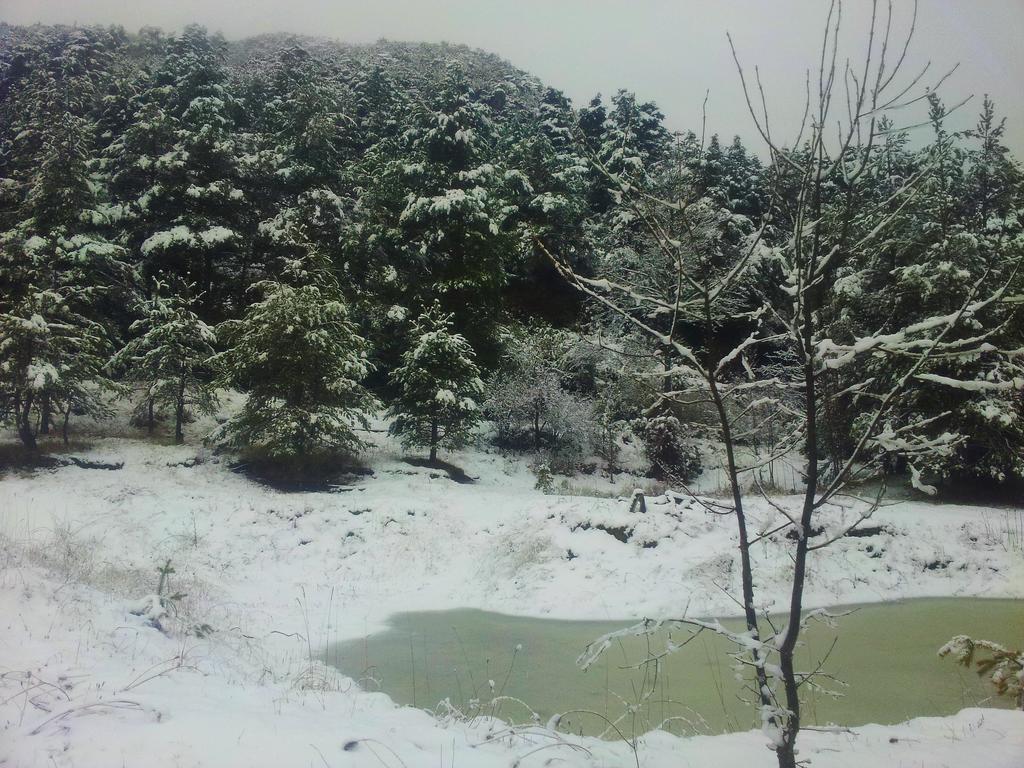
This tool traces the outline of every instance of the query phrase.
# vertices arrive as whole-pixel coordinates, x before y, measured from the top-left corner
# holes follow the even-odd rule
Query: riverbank
[[[400,611],[478,608],[525,616],[590,619],[676,615],[734,615],[737,578],[731,520],[661,497],[649,497],[647,514],[631,513],[628,499],[543,495],[524,461],[476,451],[451,457],[474,482],[455,482],[442,471],[408,464],[388,438],[375,434],[366,474],[327,492],[281,492],[238,473],[194,445],[162,446],[124,438],[99,438],[77,455],[123,468],[108,470],[73,466],[6,474],[0,482],[0,615],[4,616],[0,649],[0,740],[9,765],[471,765],[506,765],[540,746],[522,765],[540,765],[553,756],[580,765],[634,765],[633,752],[622,742],[573,741],[547,733],[505,733],[492,720],[436,720],[416,710],[398,708],[382,694],[365,692],[318,661],[320,649],[333,642],[368,636]],[[1024,559],[1014,538],[1016,511],[911,501],[879,510],[872,535],[842,539],[812,560],[808,607],[930,596],[1024,597]],[[852,733],[808,734],[805,747],[819,766],[896,764],[901,750],[927,766],[930,753],[953,765],[1012,765],[1024,751],[1017,713],[969,710],[954,718],[926,719],[889,729],[867,726]],[[772,764],[762,736],[755,733],[686,740],[652,733],[642,744],[643,766],[677,765],[688,754],[695,765]],[[768,537],[757,546],[760,602],[771,609],[784,597],[788,572],[784,540]],[[164,596],[176,596],[158,630],[138,603],[158,589],[158,568],[170,562]],[[778,513],[765,504],[752,505],[754,524],[769,530]],[[825,525],[837,527],[857,511],[833,509]],[[591,482],[596,492],[611,493],[614,486]]]

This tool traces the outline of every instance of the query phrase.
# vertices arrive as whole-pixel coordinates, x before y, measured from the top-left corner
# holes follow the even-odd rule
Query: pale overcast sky
[[[728,137],[737,132],[751,143],[755,135],[744,105],[724,33],[731,31],[744,62],[760,65],[780,134],[793,124],[784,118],[802,111],[804,69],[813,63],[828,3],[822,0],[383,0],[0,0],[0,20],[16,23],[118,23],[133,31],[148,24],[174,30],[195,21],[235,39],[265,32],[283,31],[320,35],[356,43],[382,39],[460,42],[496,53],[565,92],[579,104],[598,92],[610,94],[622,86],[659,103],[672,129],[699,128],[703,94],[709,88],[708,126]],[[950,104],[974,93],[974,98],[963,110],[956,127],[971,124],[986,91],[995,98],[999,112],[1008,118],[1008,142],[1019,159],[1024,157],[1024,0],[921,0],[917,33],[909,58],[916,67],[931,59],[936,74],[959,62],[960,68],[941,91]],[[870,0],[847,0],[844,7],[850,33],[865,28]],[[912,0],[895,0],[897,20],[908,21]]]

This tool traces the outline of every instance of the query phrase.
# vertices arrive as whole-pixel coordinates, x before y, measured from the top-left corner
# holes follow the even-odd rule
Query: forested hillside
[[[640,441],[651,474],[687,479],[699,468],[698,439],[711,436],[705,401],[687,395],[687,376],[668,353],[678,339],[708,357],[725,378],[784,382],[797,360],[768,334],[744,353],[743,340],[785,318],[770,313],[795,292],[779,253],[808,234],[834,246],[814,316],[837,351],[820,373],[827,400],[816,439],[832,471],[857,451],[864,382],[901,378],[900,357],[915,353],[893,337],[957,312],[963,321],[941,338],[945,350],[915,364],[911,394],[885,413],[889,471],[912,471],[915,485],[970,479],[1011,483],[1024,478],[1020,300],[1024,191],[1021,169],[1002,144],[1002,122],[986,98],[973,131],[950,134],[938,95],[928,95],[929,119],[909,133],[883,116],[877,140],[860,145],[819,184],[813,223],[803,218],[804,145],[774,151],[769,164],[737,139],[667,131],[659,108],[626,89],[582,106],[493,55],[457,46],[382,42],[364,47],[280,34],[231,43],[196,26],[174,35],[151,29],[0,26],[0,412],[14,423],[25,446],[83,414],[102,414],[114,397],[133,398],[141,425],[169,418],[179,440],[191,414],[211,412],[218,386],[250,393],[246,407],[212,436],[224,444],[284,455],[359,449],[358,425],[382,405],[390,406],[396,430],[415,446],[458,447],[484,415],[499,446],[536,452],[543,472],[570,472],[595,453],[612,474],[625,441]],[[750,445],[783,432],[799,391],[765,400],[753,386],[728,404]],[[713,318],[698,306],[679,308],[680,257],[706,274],[739,275]],[[865,338],[886,338],[865,366],[844,366],[841,350]],[[929,433],[933,449],[907,457],[898,448],[904,426]],[[586,301],[573,275],[597,293],[625,285],[626,302]],[[1000,286],[997,298],[963,306],[971,285]]]

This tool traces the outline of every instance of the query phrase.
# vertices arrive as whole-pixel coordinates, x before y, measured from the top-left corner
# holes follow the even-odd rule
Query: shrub
[[[644,454],[651,464],[650,475],[656,479],[690,481],[701,471],[701,460],[698,448],[688,441],[685,430],[679,419],[671,415],[662,415],[634,421],[634,429],[644,442]]]

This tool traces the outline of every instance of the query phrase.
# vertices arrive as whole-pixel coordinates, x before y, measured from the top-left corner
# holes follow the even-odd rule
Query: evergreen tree
[[[418,130],[412,135],[411,156],[401,167],[407,196],[397,224],[409,259],[415,267],[414,279],[407,280],[415,292],[406,305],[420,310],[436,298],[447,312],[452,314],[458,330],[489,358],[493,357],[501,291],[505,282],[505,270],[517,242],[509,222],[516,209],[508,203],[510,188],[524,188],[525,178],[515,172],[502,169],[489,150],[495,132],[489,108],[478,100],[458,73],[454,73],[435,108],[425,114]]]
[[[484,393],[472,348],[462,335],[453,332],[451,315],[446,313],[436,304],[417,318],[411,333],[411,345],[402,356],[401,365],[390,375],[398,390],[398,395],[389,412],[393,419],[390,432],[401,437],[404,445],[428,447],[430,462],[436,462],[438,447],[454,449],[466,444],[479,418],[478,404]]]
[[[156,407],[167,406],[173,410],[175,425],[175,442],[183,443],[183,426],[186,410],[191,408],[200,413],[209,414],[214,412],[217,401],[206,370],[206,363],[214,354],[215,333],[193,311],[187,298],[187,289],[168,294],[166,285],[157,283],[153,297],[145,302],[141,318],[132,324],[129,331],[136,336],[113,357],[112,368],[125,370],[129,380],[141,388],[142,397],[136,408],[137,415],[145,417],[149,434],[153,432]]]
[[[664,116],[653,102],[637,102],[636,94],[620,89],[612,99],[612,108],[604,125],[599,155],[606,169],[628,183],[642,184],[647,173],[663,159],[669,147],[669,133],[663,124]]]
[[[697,137],[690,131],[671,149],[669,161],[677,164],[689,174],[689,183],[697,196],[710,198],[716,205],[732,212],[752,218],[760,218],[768,209],[762,177],[763,169],[757,157],[748,153],[738,135],[724,151],[717,135],[712,135],[706,147],[702,147]]]
[[[880,330],[894,334],[927,318],[957,311],[971,285],[1005,286],[1008,296],[1019,292],[1022,283],[1018,268],[1024,249],[1021,220],[1022,176],[1012,164],[1006,164],[991,103],[986,101],[976,132],[977,148],[965,147],[959,136],[949,134],[943,124],[944,106],[933,96],[931,110],[934,135],[932,145],[913,153],[905,136],[893,136],[870,166],[861,182],[831,203],[826,220],[828,233],[847,228],[864,234],[877,223],[850,213],[885,201],[912,173],[922,174],[921,191],[910,204],[898,211],[884,249],[852,259],[839,278],[837,300],[830,305],[835,339],[857,338]],[[929,420],[934,437],[949,433],[959,437],[954,447],[920,460],[915,470],[926,473],[931,482],[1024,480],[1024,465],[1019,448],[1024,439],[1019,387],[1024,375],[1016,350],[1024,329],[1012,303],[1000,301],[976,308],[952,336],[965,344],[983,326],[985,347],[975,356],[935,356],[918,373],[919,383],[908,397],[899,425]],[[894,361],[879,357],[866,363],[870,372],[839,371],[830,375],[835,392],[849,387],[853,376],[873,375],[882,382],[901,374]],[[856,409],[829,419],[828,430],[840,432],[856,427]],[[832,452],[842,455],[842,438],[831,438],[841,445]]]
[[[769,207],[761,180],[763,169],[756,155],[749,154],[737,135],[727,149],[723,158],[723,173],[725,181],[726,195],[725,206],[732,212],[756,219],[765,214]]]
[[[267,82],[276,97],[264,116],[267,124],[258,141],[259,152],[246,163],[246,197],[259,220],[254,245],[253,266],[271,274],[280,274],[283,264],[302,255],[308,245],[333,258],[338,254],[341,235],[347,220],[345,204],[340,195],[342,171],[346,164],[345,152],[352,130],[351,121],[343,111],[343,89],[329,68],[313,59],[303,49],[295,47],[283,52]]]
[[[574,135],[575,118],[568,99],[555,89],[547,89],[537,110],[518,128],[523,134],[508,151],[508,162],[526,176],[528,191],[518,203],[520,216],[527,224],[531,232],[542,239],[547,249],[577,269],[588,271],[591,250],[586,223],[589,212],[587,206],[588,164]],[[562,324],[572,320],[578,312],[580,296],[558,277],[553,265],[532,238],[525,240],[520,262],[510,269],[508,296],[514,310]]]
[[[116,163],[137,176],[128,186],[129,195],[116,201],[131,206],[130,244],[138,243],[147,289],[151,289],[155,281],[167,277],[198,285],[206,318],[229,315],[233,295],[228,286],[230,273],[237,270],[247,248],[243,212],[246,197],[239,184],[239,137],[234,128],[235,100],[225,84],[226,75],[222,64],[224,41],[208,35],[203,28],[191,26],[168,44],[167,55],[153,76],[154,85],[137,112],[137,126],[128,136],[130,154]]]
[[[311,265],[312,257],[291,265],[288,276],[292,283],[265,281],[254,286],[264,297],[249,307],[241,321],[227,321],[217,333],[231,346],[212,360],[219,371],[218,385],[240,389],[249,395],[241,411],[213,434],[215,439],[235,447],[258,447],[272,456],[305,457],[319,450],[357,451],[364,444],[355,434],[356,425],[368,426],[367,417],[377,404],[361,383],[369,371],[365,341],[358,333],[337,285],[321,264]]]
[[[495,146],[497,134],[490,109],[456,72],[450,72],[434,107],[415,114],[415,124],[396,138],[383,138],[352,169],[354,204],[342,235],[343,272],[372,339],[383,370],[394,368],[402,351],[401,331],[405,317],[416,316],[436,300],[453,318],[455,329],[465,336],[486,362],[493,362],[497,353],[497,330],[508,269],[518,248],[517,201],[522,200],[530,185],[522,174],[505,167]]]
[[[594,161],[591,176],[590,206],[598,214],[614,213],[621,196],[621,185],[643,188],[647,186],[651,172],[665,157],[670,145],[670,136],[663,124],[664,116],[653,102],[638,102],[635,93],[620,89],[612,98],[611,111],[605,108],[597,96],[588,108],[581,111],[579,123]]]
[[[14,418],[19,437],[28,450],[37,448],[32,415],[38,413],[41,432],[48,432],[52,413],[58,405],[67,418],[73,407],[83,411],[102,410],[104,391],[112,387],[103,370],[111,349],[112,328],[104,309],[104,297],[128,280],[123,250],[97,233],[92,223],[98,218],[97,203],[89,173],[91,124],[78,113],[82,94],[91,87],[70,64],[66,83],[40,68],[22,82],[15,96],[20,126],[16,141],[25,143],[21,157],[6,185],[14,199],[6,230],[0,236],[0,314],[0,392]]]
[[[177,123],[156,100],[135,105],[132,119],[126,130],[114,139],[105,149],[102,162],[110,195],[114,203],[110,211],[110,221],[120,232],[126,247],[133,253],[139,253],[142,242],[161,226],[160,219],[165,213],[161,201],[165,191],[165,165],[171,161],[170,151],[175,141]]]
[[[354,133],[353,149],[357,152],[363,152],[383,140],[395,137],[402,124],[400,117],[402,110],[408,107],[405,99],[393,77],[381,63],[377,62],[358,74],[352,87],[354,98],[352,117],[358,130]]]

